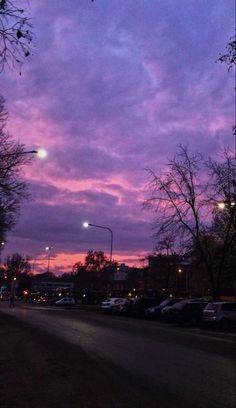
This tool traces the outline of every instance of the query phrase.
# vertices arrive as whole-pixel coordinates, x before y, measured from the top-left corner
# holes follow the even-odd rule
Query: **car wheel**
[[[218,325],[220,329],[224,330],[228,330],[230,327],[230,321],[228,319],[224,318],[219,322],[219,325]]]

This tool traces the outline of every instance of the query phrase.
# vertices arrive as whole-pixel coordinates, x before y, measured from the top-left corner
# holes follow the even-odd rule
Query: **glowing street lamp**
[[[226,206],[224,202],[219,202],[218,204],[218,208],[221,210],[223,210]]]
[[[17,154],[21,155],[30,154],[34,154],[40,158],[41,159],[42,159],[46,158],[48,153],[47,152],[45,149],[41,148],[40,149],[28,151],[23,151]]]
[[[7,157],[16,156],[14,157],[30,154],[34,154],[38,156],[38,157],[42,159],[46,158],[47,154],[47,151],[44,149],[41,148],[36,150],[24,151],[24,150],[19,152],[11,153],[7,153],[1,156],[4,158]]]
[[[37,152],[36,153],[39,158],[42,159],[46,158],[48,153],[47,152],[45,149],[39,149],[35,151]]]
[[[229,197],[229,199],[225,201],[219,202],[217,203],[218,209],[222,210],[226,208],[226,207],[230,209],[231,210],[235,210],[236,203],[235,201],[236,197],[235,194],[232,194],[232,197]]]
[[[83,225],[84,228],[93,227],[104,229],[108,230],[110,233],[111,238],[110,243],[110,264],[112,261],[113,245],[113,232],[109,227],[98,225],[93,224],[86,222],[84,222]]]

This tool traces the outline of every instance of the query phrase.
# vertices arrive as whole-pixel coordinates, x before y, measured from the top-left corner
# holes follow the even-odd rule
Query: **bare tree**
[[[226,47],[227,51],[226,53],[222,54],[220,52],[218,59],[218,61],[227,65],[228,67],[228,71],[230,71],[236,64],[236,36],[234,35],[230,40]],[[233,128],[233,134],[235,138],[235,151],[236,149],[236,126],[234,123]]]
[[[0,96],[0,239],[4,241],[6,232],[12,229],[16,222],[19,214],[20,206],[22,200],[28,197],[27,187],[26,183],[21,180],[22,167],[29,164],[32,156],[24,154],[24,145],[13,140],[9,134],[5,131],[5,127],[7,115],[4,105],[4,99]]]
[[[232,37],[227,45],[226,50],[227,50],[226,53],[222,54],[220,53],[218,60],[219,61],[228,65],[228,70],[232,69],[236,64],[236,36]]]
[[[14,277],[12,276],[18,277],[22,274],[30,274],[31,270],[30,258],[28,256],[24,256],[18,253],[16,253],[11,256],[8,256],[7,259],[6,264],[7,268],[7,272],[6,272],[9,277]]]
[[[234,188],[233,183],[233,177],[235,170],[235,165],[233,155],[226,151],[224,153],[224,162],[218,162],[211,160],[205,162],[202,156],[198,153],[190,154],[187,147],[180,146],[176,156],[167,164],[166,171],[162,174],[157,174],[152,170],[148,169],[150,180],[148,187],[149,198],[145,201],[144,206],[153,209],[156,214],[156,230],[160,241],[171,233],[175,233],[178,237],[178,241],[188,248],[193,243],[199,252],[210,282],[214,298],[218,298],[224,264],[227,256],[235,240],[235,226],[234,222],[235,210],[232,192]],[[227,224],[223,230],[220,242],[221,251],[219,253],[219,244],[216,248],[217,254],[217,263],[216,260],[216,254],[213,250],[209,251],[208,238],[209,234],[213,234],[212,225],[217,213],[220,211],[217,205],[219,203],[225,203],[227,215]]]
[[[166,235],[162,233],[160,237],[158,234],[154,234],[154,237],[156,241],[156,245],[155,249],[156,251],[161,253],[165,252],[166,254],[166,279],[164,288],[166,297],[169,293],[170,279],[173,272],[175,273],[175,270],[176,262],[172,262],[177,258],[175,251],[176,247],[175,248],[176,237],[173,231],[170,231],[172,232]]]
[[[21,71],[21,67],[25,59],[31,55],[32,51],[33,34],[32,33],[30,20],[24,9],[21,8],[17,5],[21,2],[12,0],[0,0],[0,71],[1,73],[6,65],[10,68],[19,68]]]
[[[87,271],[94,271],[98,272],[103,268],[108,266],[109,264],[109,262],[103,251],[97,251],[89,250],[87,253],[85,260],[85,266]]]

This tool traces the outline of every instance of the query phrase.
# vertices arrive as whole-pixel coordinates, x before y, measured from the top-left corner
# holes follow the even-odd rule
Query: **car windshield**
[[[162,307],[169,305],[171,301],[171,299],[165,299],[165,300],[161,302],[159,306],[164,306]]]
[[[208,303],[206,306],[205,310],[215,310],[216,308],[216,304],[212,303]]]
[[[176,303],[175,302],[174,307],[178,309],[181,309],[189,302],[185,301],[181,301]]]

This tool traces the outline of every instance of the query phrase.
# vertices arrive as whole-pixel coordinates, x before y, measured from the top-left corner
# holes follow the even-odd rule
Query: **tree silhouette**
[[[21,175],[22,167],[30,163],[31,161],[31,156],[22,154],[24,151],[24,145],[18,142],[14,141],[5,129],[7,114],[4,104],[4,98],[0,96],[0,239],[4,241],[5,237],[7,231],[11,230],[16,223],[19,213],[21,201],[28,197],[27,186],[25,182],[21,180]]]
[[[13,1],[7,0],[0,0],[0,71],[1,73],[6,65],[11,69],[19,68],[21,71],[21,67],[25,59],[30,56],[32,52],[33,34],[31,30],[32,27],[29,18],[24,9],[17,7]]]
[[[234,184],[235,166],[234,156],[231,151],[223,151],[221,162],[208,159],[207,163],[200,154],[189,152],[187,147],[179,146],[179,150],[173,159],[169,161],[165,172],[161,174],[149,169],[150,182],[148,186],[148,198],[143,205],[154,210],[156,215],[156,229],[159,242],[169,235],[176,237],[176,245],[182,244],[182,249],[189,248],[193,242],[199,252],[211,285],[213,296],[218,299],[222,276],[227,258],[236,241],[235,226],[235,188]],[[224,228],[221,228],[221,235],[215,236],[214,241],[219,242],[216,246],[211,245],[212,252],[208,252],[209,238],[212,234],[216,215],[220,216],[220,211],[224,211]],[[223,204],[223,210],[219,209],[218,204]]]
[[[226,47],[227,51],[226,53],[222,54],[220,53],[218,60],[219,61],[228,65],[228,70],[232,69],[236,64],[236,36],[232,37]]]

